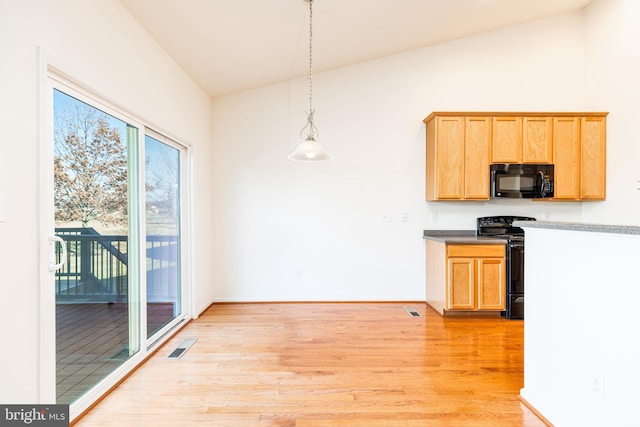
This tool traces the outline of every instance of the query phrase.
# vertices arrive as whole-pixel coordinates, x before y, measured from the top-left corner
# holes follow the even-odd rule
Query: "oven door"
[[[524,294],[524,241],[509,241],[506,246],[506,257],[507,291],[507,295],[512,294]]]
[[[507,309],[502,316],[509,319],[524,319],[524,302],[525,302],[523,294],[513,294],[508,296],[507,305]]]

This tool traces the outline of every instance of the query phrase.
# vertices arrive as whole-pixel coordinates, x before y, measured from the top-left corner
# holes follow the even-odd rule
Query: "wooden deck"
[[[65,303],[56,305],[57,385],[57,403],[70,403],[89,390],[128,358],[128,305],[124,303]],[[148,323],[150,331],[156,330],[173,318],[173,304],[152,303],[148,305]]]
[[[523,384],[523,322],[496,318],[443,318],[424,304],[410,304],[424,316],[411,317],[400,303],[328,303],[324,304],[216,304],[184,328],[150,359],[76,424],[81,427],[142,425],[167,426],[211,425],[216,426],[362,427],[431,426],[516,427],[545,425],[519,399],[519,391]],[[184,338],[198,338],[197,342],[179,360],[165,358]]]

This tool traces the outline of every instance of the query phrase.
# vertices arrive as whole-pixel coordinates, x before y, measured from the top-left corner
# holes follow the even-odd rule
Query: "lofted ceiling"
[[[213,98],[302,76],[308,72],[308,3],[304,0],[118,0],[194,81]],[[378,58],[520,23],[587,7],[592,0],[313,0],[313,73]]]

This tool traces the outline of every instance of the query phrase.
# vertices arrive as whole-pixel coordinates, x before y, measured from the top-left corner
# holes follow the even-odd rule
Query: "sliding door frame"
[[[53,90],[57,89],[93,106],[138,128],[138,151],[137,178],[142,187],[137,191],[138,215],[137,237],[132,240],[140,243],[137,260],[139,266],[137,276],[129,280],[139,280],[139,306],[139,351],[131,357],[87,393],[70,405],[70,417],[72,421],[87,410],[105,394],[121,381],[193,317],[193,293],[191,253],[192,243],[191,233],[192,203],[191,193],[192,183],[192,156],[190,147],[180,143],[165,132],[130,113],[116,103],[62,70],[66,69],[37,48],[38,76],[37,82],[38,106],[37,125],[39,130],[37,148],[38,174],[38,239],[39,317],[38,322],[39,338],[39,377],[38,403],[51,404],[56,402],[56,318],[55,273],[49,272],[48,265],[52,250],[47,240],[55,231],[53,161],[54,157]],[[163,142],[170,141],[172,146],[180,150],[181,208],[180,220],[181,234],[180,256],[181,262],[181,314],[151,337],[147,338],[146,278],[145,229],[144,154],[144,140],[146,133],[155,138],[161,137]]]
[[[179,170],[180,190],[179,194],[180,214],[180,231],[179,235],[180,241],[179,249],[180,269],[180,301],[181,311],[179,315],[151,336],[146,339],[147,351],[160,344],[165,336],[177,327],[193,317],[191,311],[193,290],[191,278],[191,266],[188,261],[191,257],[190,245],[191,239],[186,237],[191,236],[190,222],[191,214],[191,190],[189,151],[185,146],[159,132],[154,131],[151,127],[146,127],[143,137],[144,146],[144,136],[149,136],[179,151]],[[146,324],[144,337],[147,337]],[[144,320],[146,323],[146,311]]]

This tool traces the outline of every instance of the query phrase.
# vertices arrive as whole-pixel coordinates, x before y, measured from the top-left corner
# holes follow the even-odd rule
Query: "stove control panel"
[[[506,238],[508,239],[524,235],[524,231],[521,227],[516,227],[512,225],[514,221],[536,221],[536,219],[532,217],[514,216],[491,216],[489,217],[481,217],[477,218],[477,227],[476,234],[479,236],[488,236]]]
[[[477,222],[478,226],[511,226],[514,221],[536,221],[536,219],[532,217],[514,216],[491,216],[489,217],[481,217],[477,218]]]

